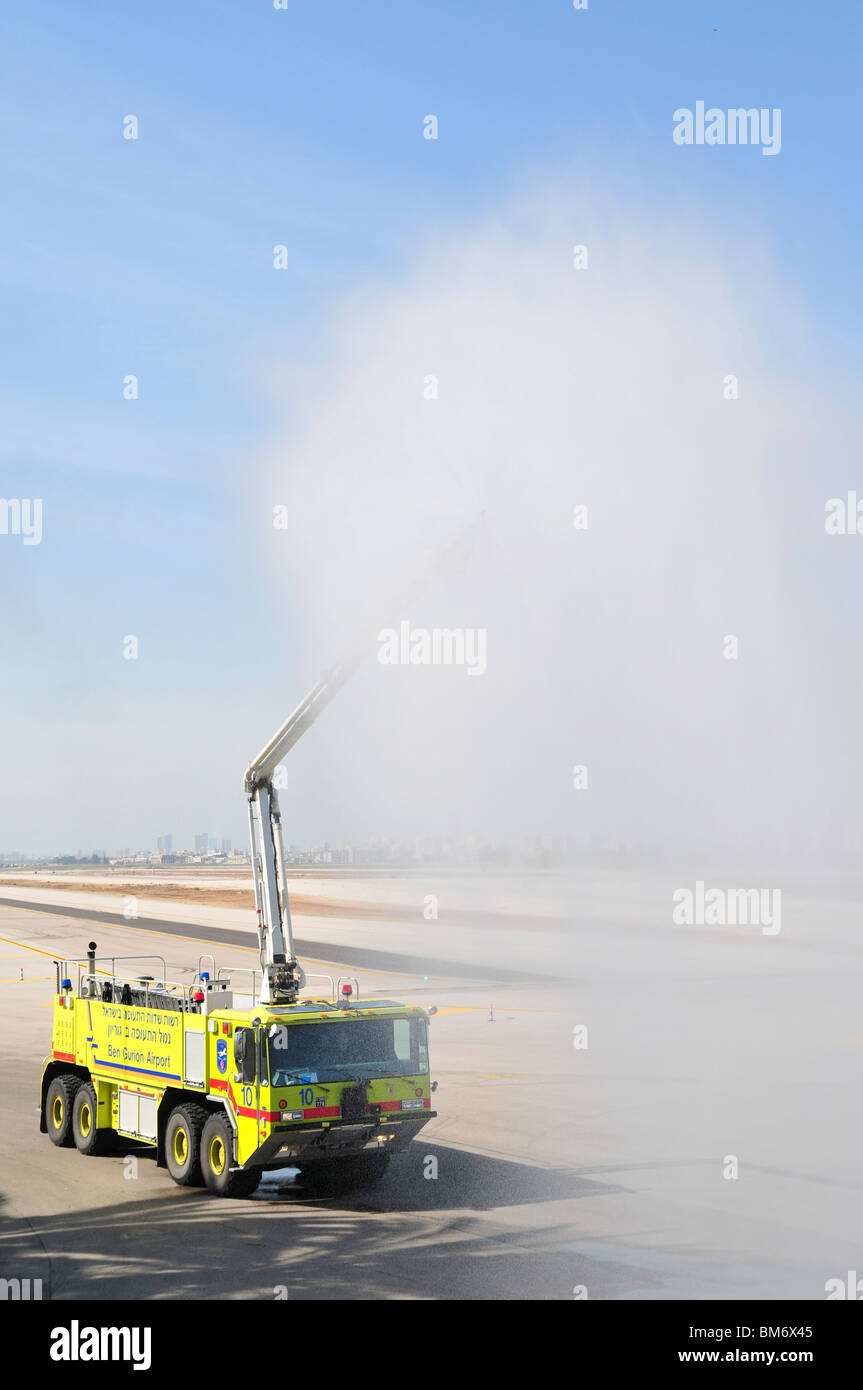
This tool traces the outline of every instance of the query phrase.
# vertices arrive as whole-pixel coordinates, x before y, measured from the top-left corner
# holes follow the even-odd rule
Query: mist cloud
[[[811,475],[811,398],[770,346],[801,333],[800,311],[745,226],[736,245],[719,244],[704,225],[550,193],[514,204],[486,223],[429,250],[400,283],[370,286],[343,307],[331,326],[332,356],[288,397],[291,425],[265,461],[274,494],[289,501],[290,537],[275,572],[302,617],[310,678],[364,632],[407,618],[417,627],[484,631],[487,669],[479,680],[447,665],[382,665],[371,658],[296,756],[298,810],[325,814],[334,835],[452,833],[513,838],[537,834],[650,853],[687,846],[753,847],[787,855],[842,842],[850,827],[837,783],[839,750],[818,659],[818,600],[807,593],[800,533],[820,544]],[[409,614],[390,611],[401,589],[438,546],[484,512],[469,563],[431,584]],[[574,766],[587,768],[587,787],[574,788]]]

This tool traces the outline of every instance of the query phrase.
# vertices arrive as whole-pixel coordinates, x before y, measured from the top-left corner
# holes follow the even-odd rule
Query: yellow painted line
[[[50,980],[51,977],[47,976],[43,977],[0,977],[0,983],[18,983]]]
[[[55,953],[49,952],[39,948],[22,943],[16,942],[11,939],[0,937],[0,939],[8,944],[14,944],[18,945],[23,949],[44,955],[53,960],[60,958]],[[110,975],[110,972],[101,968],[97,968],[97,972],[106,975]],[[35,979],[49,979],[52,977],[31,977]],[[52,914],[43,914],[47,916]]]
[[[55,953],[43,950],[43,949],[0,936],[0,940],[7,944],[13,944],[24,950],[28,950],[51,958],[52,960],[56,958]],[[51,915],[49,914],[40,914],[43,915]]]
[[[95,927],[134,932],[195,944],[202,944],[210,946],[221,944],[213,941],[183,936],[151,929],[136,927],[127,924],[109,923],[79,917],[63,922],[64,927],[79,923]],[[258,954],[258,948],[222,944],[222,949],[252,951]],[[56,922],[59,914],[42,912],[34,908],[27,908],[30,912],[51,918]],[[0,936],[0,941],[20,945],[26,949],[37,951],[40,948],[30,947]],[[57,953],[43,951],[41,953],[56,959]]]

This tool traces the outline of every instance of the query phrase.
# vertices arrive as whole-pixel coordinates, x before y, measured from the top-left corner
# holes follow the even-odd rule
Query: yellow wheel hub
[[[92,1126],[92,1114],[91,1109],[88,1103],[84,1102],[81,1107],[79,1114],[79,1126],[81,1134],[85,1137],[89,1136]]]
[[[214,1136],[211,1140],[209,1148],[209,1162],[211,1168],[215,1175],[220,1175],[224,1172],[226,1165],[226,1153],[224,1144],[222,1140],[219,1136]]]
[[[186,1163],[189,1151],[188,1137],[185,1130],[181,1127],[178,1127],[174,1134],[173,1141],[173,1151],[174,1157],[177,1163],[182,1166]]]
[[[52,1123],[56,1129],[62,1128],[64,1109],[61,1096],[56,1096],[53,1102],[51,1114],[52,1118]]]

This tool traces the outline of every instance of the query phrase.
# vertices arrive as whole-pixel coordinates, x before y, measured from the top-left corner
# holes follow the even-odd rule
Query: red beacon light
[[[349,1007],[350,1005],[353,989],[351,984],[347,983],[341,986],[341,1003],[343,1007]]]

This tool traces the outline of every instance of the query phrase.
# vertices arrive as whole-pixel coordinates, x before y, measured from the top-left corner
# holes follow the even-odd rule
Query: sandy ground
[[[251,887],[171,883],[145,877],[104,881],[98,878],[67,878],[55,875],[17,877],[0,875],[0,897],[10,890],[25,888],[31,895],[79,890],[109,898],[113,901],[136,894],[149,906],[159,903],[181,904],[188,908],[227,907],[243,911],[247,917],[254,912],[254,894]],[[348,881],[341,886],[342,896],[320,896],[297,888],[298,878],[290,883],[292,912],[302,918],[324,918],[330,920],[398,922],[404,919],[405,906],[385,901],[363,901],[349,896],[352,885]],[[475,927],[500,925],[501,913],[494,911],[445,906],[443,912],[446,922],[470,924]],[[560,929],[561,920],[542,912],[532,916],[508,914],[509,924],[523,930],[537,929],[548,930]],[[314,886],[319,889],[324,886],[318,882]]]
[[[117,895],[141,894],[143,888],[147,901],[162,901],[190,905],[235,907],[254,911],[254,894],[252,888],[204,886],[161,882],[144,878],[112,879],[110,883],[83,879],[60,879],[56,876],[46,876],[39,881],[50,886],[80,884],[89,894],[107,895],[116,900]],[[398,919],[398,910],[383,904],[352,904],[330,899],[318,899],[294,892],[292,902],[298,912],[307,915],[360,918],[390,917],[393,921]],[[0,892],[6,888],[34,888],[34,877],[16,878],[0,876]]]
[[[427,894],[437,895],[441,911],[485,916],[491,914],[498,920],[512,917],[539,922],[559,919],[570,890],[570,881],[554,872],[529,877],[503,870],[476,875],[454,869],[429,866],[425,869],[377,871],[291,869],[287,871],[292,903],[311,914],[319,902],[335,915],[347,913],[355,920],[369,911],[380,916],[391,916],[394,910],[422,909]],[[116,870],[95,867],[74,871],[56,870],[0,871],[0,897],[5,886],[82,889],[108,893],[132,893],[156,900],[166,888],[165,901],[242,907],[253,902],[250,870],[196,868]],[[226,897],[204,897],[209,892]]]

